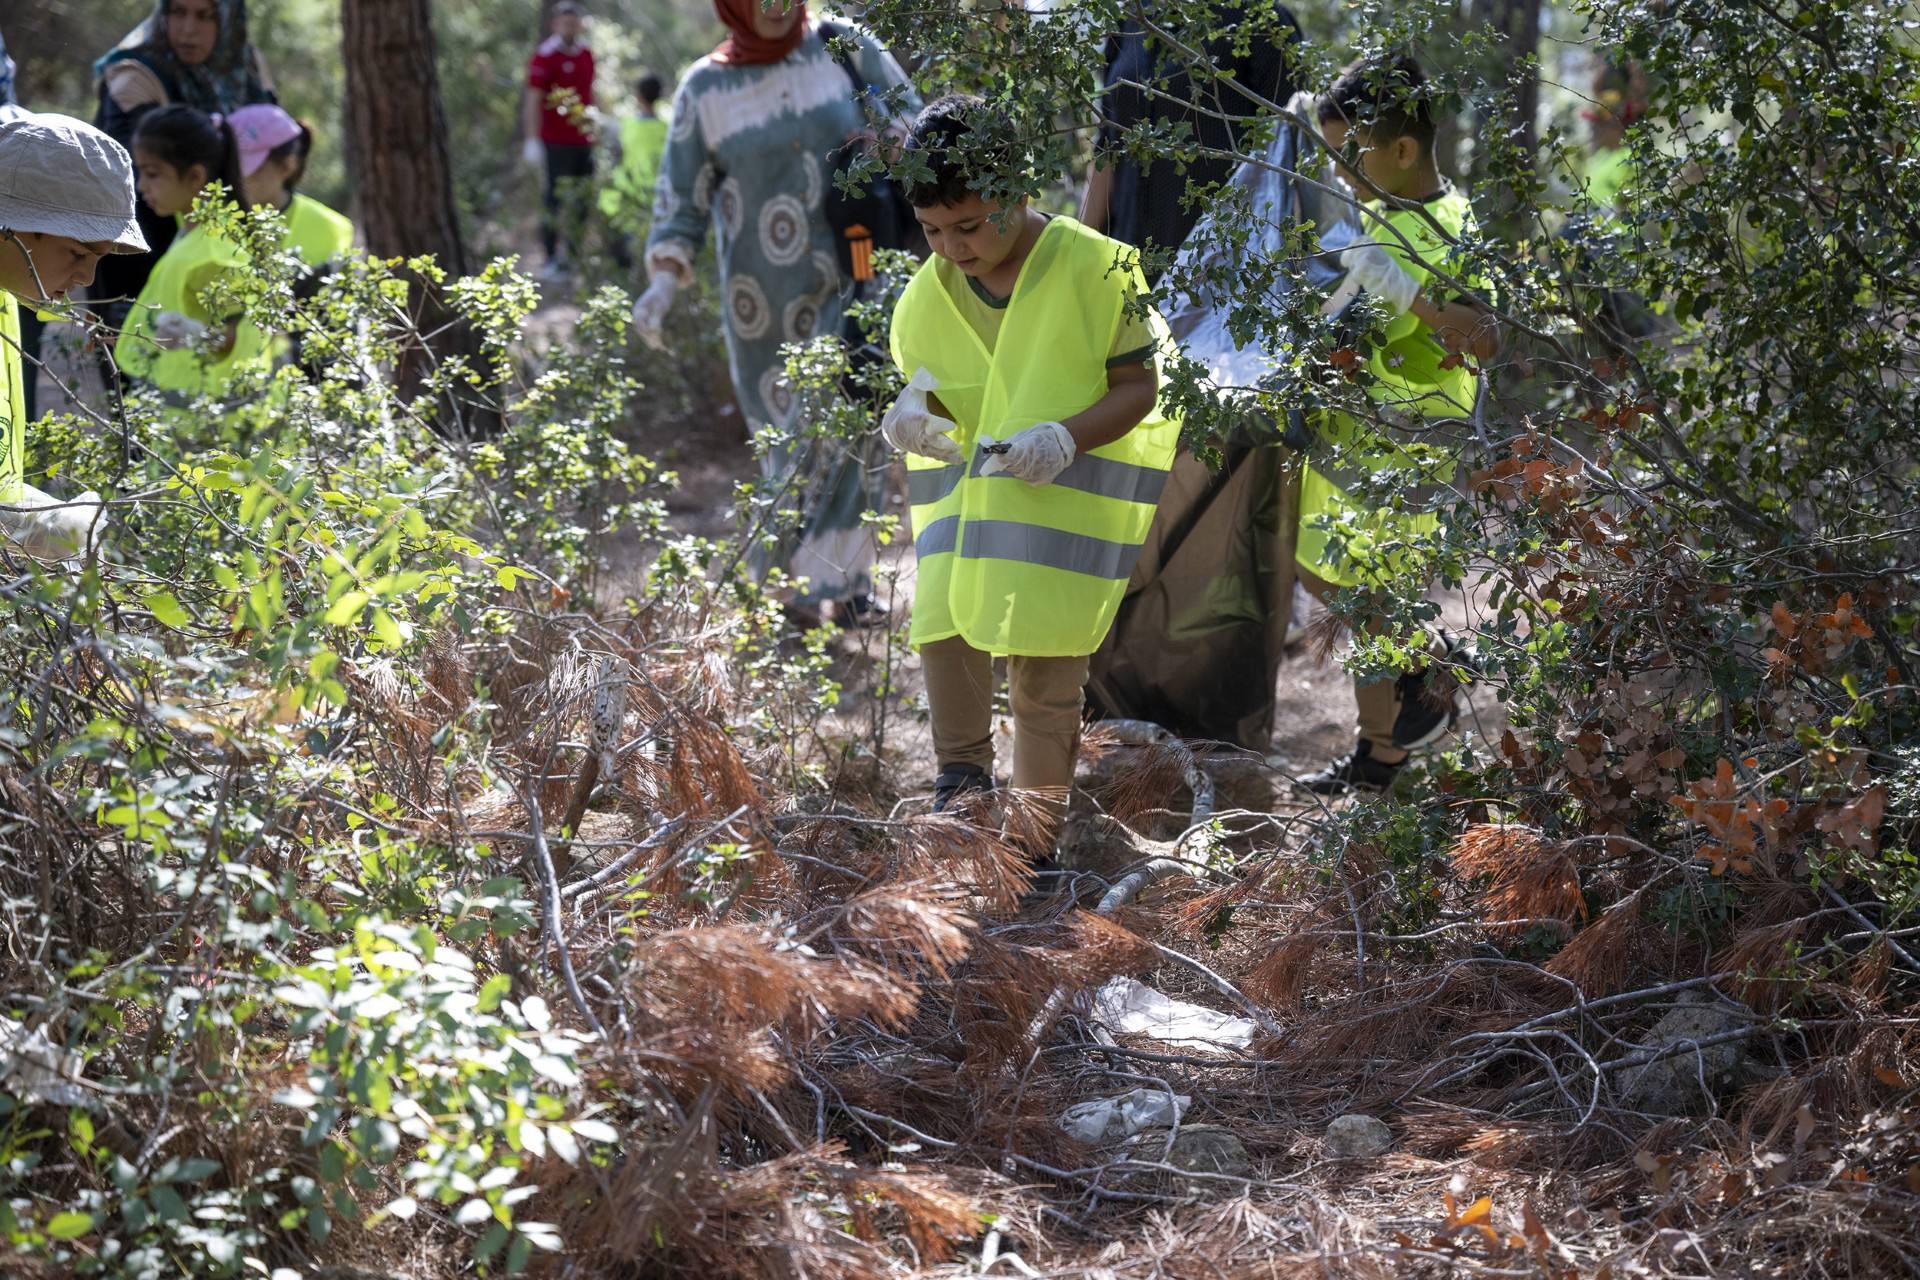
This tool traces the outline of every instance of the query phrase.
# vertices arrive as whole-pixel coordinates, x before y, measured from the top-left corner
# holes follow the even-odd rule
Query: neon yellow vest
[[[953,466],[911,455],[907,460],[918,573],[910,642],[918,645],[958,635],[976,648],[999,655],[1074,656],[1094,652],[1111,624],[1151,521],[1178,444],[1179,426],[1160,406],[1122,439],[1078,457],[1051,485],[1035,486],[1003,474],[981,477],[980,434],[1002,440],[1035,423],[1063,420],[1090,407],[1108,391],[1106,363],[1121,322],[1126,282],[1146,294],[1133,251],[1064,216],[1050,221],[1022,267],[991,354],[955,306],[932,260],[915,273],[896,308],[891,331],[892,355],[904,374],[925,366],[939,381],[938,397],[959,424],[953,436],[969,460]],[[1163,345],[1171,342],[1157,314],[1152,327]]]
[[[0,289],[0,502],[19,502],[24,494],[24,439],[25,423],[23,367],[20,349],[20,329],[17,302],[11,293]]]
[[[653,117],[635,116],[622,120],[619,129],[621,161],[598,198],[602,213],[611,218],[620,216],[623,204],[640,216],[653,208],[655,190],[669,132],[670,114],[663,109]]]
[[[345,256],[352,246],[353,226],[349,219],[327,206],[302,194],[294,193],[283,215],[287,228],[286,243],[308,268],[316,268],[333,259]]]
[[[1429,540],[1439,527],[1438,517],[1430,512],[1368,511],[1322,470],[1309,463],[1303,471],[1296,559],[1301,566],[1332,584],[1345,587],[1381,582],[1405,570],[1405,557],[1394,554],[1394,544]],[[1370,355],[1370,397],[1407,417],[1430,420],[1466,417],[1471,413],[1478,384],[1466,367],[1440,368],[1447,354],[1424,323],[1409,311],[1388,323],[1384,341]],[[1449,235],[1458,239],[1475,221],[1466,196],[1455,189],[1424,205],[1424,212],[1397,208],[1383,211],[1389,228],[1373,232],[1401,267],[1424,286],[1433,273],[1426,263],[1444,264],[1452,251],[1427,220],[1427,214]],[[1373,444],[1372,454],[1348,455],[1348,466],[1376,472],[1390,465],[1412,474],[1417,447],[1402,437],[1384,437],[1346,414],[1331,414],[1318,424],[1328,441]],[[1430,458],[1419,469],[1430,480],[1444,483],[1452,474],[1451,462]],[[1345,516],[1359,523],[1346,537],[1337,540],[1322,523],[1325,518]]]
[[[221,395],[237,375],[253,365],[271,365],[273,353],[260,328],[241,320],[232,349],[219,357],[199,348],[197,343],[165,351],[152,341],[154,319],[162,312],[178,312],[216,329],[223,326],[224,318],[210,315],[199,295],[224,272],[249,269],[248,259],[235,245],[196,225],[180,234],[161,256],[124,325],[114,351],[116,363],[129,374],[170,392]]]

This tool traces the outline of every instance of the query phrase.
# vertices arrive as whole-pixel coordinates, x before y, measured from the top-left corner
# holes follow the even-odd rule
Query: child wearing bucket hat
[[[135,219],[133,163],[126,149],[92,126],[61,115],[20,113],[0,121],[0,528],[10,549],[52,561],[79,557],[93,538],[101,512],[98,496],[89,492],[72,502],[61,502],[24,482],[24,377],[19,344],[19,299],[39,308],[64,304],[69,294],[92,283],[96,264],[107,255],[145,252],[147,245]]]
[[[287,226],[287,244],[310,270],[331,261],[345,256],[350,249],[355,231],[349,219],[327,206],[295,190],[304,175],[313,143],[312,129],[275,104],[253,104],[236,109],[228,118],[236,139],[245,201],[249,207],[271,207],[281,214]]]

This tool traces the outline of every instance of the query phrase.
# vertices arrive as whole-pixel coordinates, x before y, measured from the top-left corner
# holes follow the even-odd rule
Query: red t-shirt
[[[556,107],[555,96],[584,108],[593,104],[594,63],[591,51],[583,44],[567,50],[558,36],[549,36],[537,49],[529,63],[527,84],[542,95],[540,140],[549,145],[580,146],[590,145],[592,140],[569,115]]]

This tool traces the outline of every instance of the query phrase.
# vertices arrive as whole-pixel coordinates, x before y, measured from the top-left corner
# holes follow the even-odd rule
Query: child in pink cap
[[[234,133],[240,161],[244,199],[250,207],[271,207],[280,212],[288,227],[287,243],[312,270],[349,252],[354,228],[347,218],[323,204],[294,190],[303,178],[313,142],[312,130],[276,104],[255,104],[238,108],[226,118]]]

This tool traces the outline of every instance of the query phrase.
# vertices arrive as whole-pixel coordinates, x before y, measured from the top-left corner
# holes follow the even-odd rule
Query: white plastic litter
[[[1115,1034],[1143,1034],[1175,1045],[1214,1050],[1244,1049],[1250,1045],[1257,1030],[1253,1021],[1174,999],[1138,981],[1125,977],[1112,979],[1096,993],[1091,1017]]]
[[[1143,1087],[1116,1096],[1091,1100],[1071,1106],[1060,1116],[1059,1127],[1077,1140],[1088,1143],[1114,1142],[1152,1128],[1170,1128],[1182,1119],[1191,1103],[1191,1097]]]
[[[81,1078],[82,1054],[64,1049],[51,1042],[43,1028],[28,1029],[21,1022],[0,1016],[0,1087],[27,1102],[46,1102],[63,1106],[91,1106],[96,1100]]]

